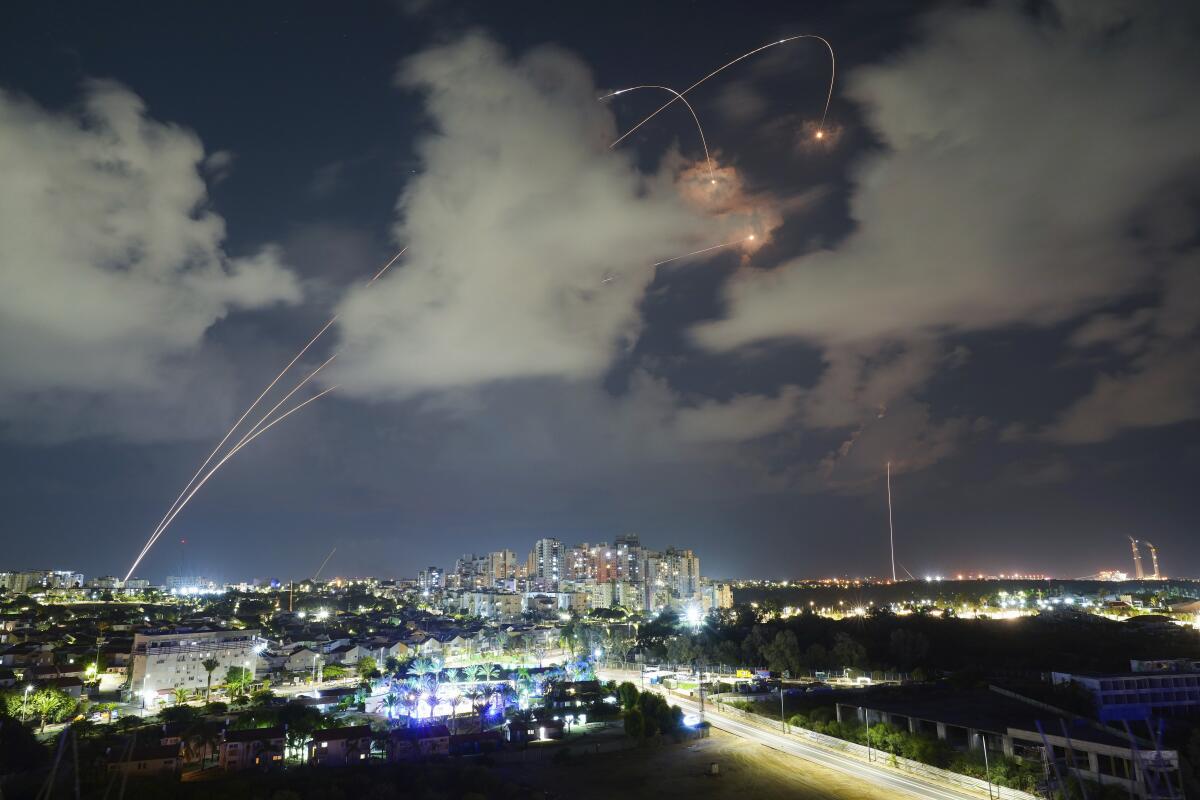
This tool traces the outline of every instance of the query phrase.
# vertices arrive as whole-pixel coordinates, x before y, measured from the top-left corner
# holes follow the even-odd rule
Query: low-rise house
[[[226,730],[223,735],[219,750],[219,764],[222,769],[229,771],[237,771],[256,768],[265,769],[277,766],[282,766],[286,732],[284,727],[279,727],[236,730]]]
[[[444,725],[424,725],[411,728],[396,728],[388,734],[385,746],[386,757],[389,762],[403,761],[432,756],[448,755],[450,751],[450,730]]]
[[[322,659],[322,654],[306,646],[301,646],[291,652],[283,663],[283,669],[287,672],[301,672],[314,670],[320,663],[324,663]]]
[[[518,718],[509,721],[507,729],[509,742],[519,743],[540,740],[559,739],[564,737],[565,722],[560,719],[532,719],[527,721]]]
[[[121,772],[131,775],[152,775],[177,773],[181,765],[180,745],[176,743],[172,745],[159,745],[136,747],[127,755],[123,753],[115,754],[115,759],[108,764],[108,772]]]
[[[309,764],[325,766],[343,766],[367,761],[371,755],[373,737],[369,725],[325,729],[314,732],[309,748],[308,758]]]

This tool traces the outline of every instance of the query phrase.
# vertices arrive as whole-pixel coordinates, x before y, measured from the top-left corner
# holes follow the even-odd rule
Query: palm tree
[[[207,671],[207,682],[205,694],[205,702],[206,706],[210,702],[212,678],[212,675],[216,668],[220,665],[219,661],[211,657],[205,659],[201,662],[201,666]]]
[[[392,716],[393,709],[399,704],[400,700],[399,696],[393,692],[389,692],[383,699],[383,704],[387,712],[389,720]]]
[[[172,693],[174,706],[180,706],[188,701],[190,693],[188,689],[184,688],[175,688]]]

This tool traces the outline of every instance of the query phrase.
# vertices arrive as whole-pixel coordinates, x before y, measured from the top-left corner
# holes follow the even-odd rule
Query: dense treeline
[[[807,612],[782,619],[768,611],[739,606],[710,617],[695,633],[679,635],[678,619],[667,613],[641,627],[638,638],[650,657],[681,663],[703,662],[712,665],[760,667],[797,674],[848,667],[866,671],[885,670],[938,672],[976,670],[985,664],[990,674],[1028,674],[1052,671],[1127,671],[1130,659],[1200,657],[1200,634],[1182,627],[1145,628],[1092,615],[1048,615],[1004,620],[974,619],[914,614],[899,616],[878,608],[861,617],[834,619]]]

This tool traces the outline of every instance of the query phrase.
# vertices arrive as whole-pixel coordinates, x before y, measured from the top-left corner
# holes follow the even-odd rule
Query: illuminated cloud
[[[0,417],[13,435],[50,439],[80,435],[110,435],[154,438],[165,432],[149,418],[185,408],[193,392],[203,392],[198,370],[212,367],[219,378],[223,368],[209,363],[201,352],[206,330],[233,310],[259,308],[300,299],[297,282],[282,263],[280,249],[268,245],[250,257],[232,258],[224,252],[225,221],[208,207],[203,170],[219,176],[228,170],[232,157],[218,152],[208,157],[194,133],[151,119],[139,97],[116,83],[95,81],[87,83],[81,107],[70,112],[52,113],[29,100],[0,91],[0,271]],[[190,435],[195,420],[172,422],[173,436]],[[220,406],[220,393],[214,385],[205,404]],[[128,413],[142,414],[143,433]]]
[[[397,396],[483,385],[495,381],[551,377],[572,380],[597,378],[638,335],[642,324],[638,306],[654,274],[651,264],[734,237],[750,223],[736,213],[707,214],[683,201],[676,184],[677,158],[667,157],[658,173],[642,175],[628,152],[607,148],[617,134],[609,108],[596,100],[598,93],[586,68],[573,55],[543,47],[512,61],[486,37],[475,35],[411,58],[399,70],[398,84],[423,93],[433,129],[417,146],[423,166],[399,199],[395,239],[410,248],[404,262],[371,289],[351,291],[338,311],[345,354],[332,377],[354,395]]]
[[[696,328],[696,341],[717,352],[783,339],[805,340],[824,349],[829,370],[810,399],[807,422],[853,424],[868,420],[871,407],[915,396],[940,366],[929,362],[865,396],[874,372],[890,370],[889,350],[924,348],[958,334],[1019,326],[1052,327],[1161,284],[1160,264],[1177,262],[1180,252],[1165,247],[1178,232],[1157,231],[1147,219],[1179,199],[1183,176],[1194,175],[1200,154],[1200,107],[1193,101],[1198,68],[1186,24],[1141,4],[1062,3],[1036,17],[1009,3],[939,12],[927,16],[921,41],[886,64],[858,69],[847,77],[846,93],[861,109],[884,149],[860,164],[850,202],[856,229],[835,247],[789,259],[773,270],[739,272],[727,286],[725,316]],[[1110,409],[1108,422],[1084,426],[1063,437],[1079,441],[1106,437],[1123,427],[1195,417],[1198,408],[1183,395],[1192,385],[1174,373],[1194,358],[1177,344],[1152,348],[1069,414],[1101,419],[1097,404]],[[1085,339],[1105,334],[1098,329],[1078,334]],[[1150,405],[1137,416],[1122,408]]]

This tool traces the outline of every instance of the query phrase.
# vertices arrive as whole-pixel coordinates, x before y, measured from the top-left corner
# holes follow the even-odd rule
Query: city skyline
[[[544,537],[591,543],[634,532],[658,549],[674,544],[703,554],[706,574],[727,579],[892,575],[886,474],[891,473],[897,577],[964,573],[1135,574],[1128,538],[1153,543],[1163,576],[1200,575],[1200,503],[1192,487],[1200,462],[1200,365],[1196,193],[1200,143],[1194,11],[1062,2],[909,8],[832,3],[763,5],[753,14],[719,4],[615,6],[603,15],[531,3],[409,2],[366,5],[333,17],[316,4],[265,3],[238,10],[238,25],[200,9],[19,8],[7,11],[0,78],[0,362],[0,486],[7,569],[78,568],[90,575],[306,576],[336,547],[331,573],[403,576],[467,553],[522,547]],[[258,419],[307,375],[314,375],[280,411],[324,394],[230,456],[173,519],[171,501],[259,392],[310,340],[314,342],[227,444],[246,441]],[[734,58],[734,64],[652,118],[656,108]],[[997,51],[1030,71],[995,69]]]

